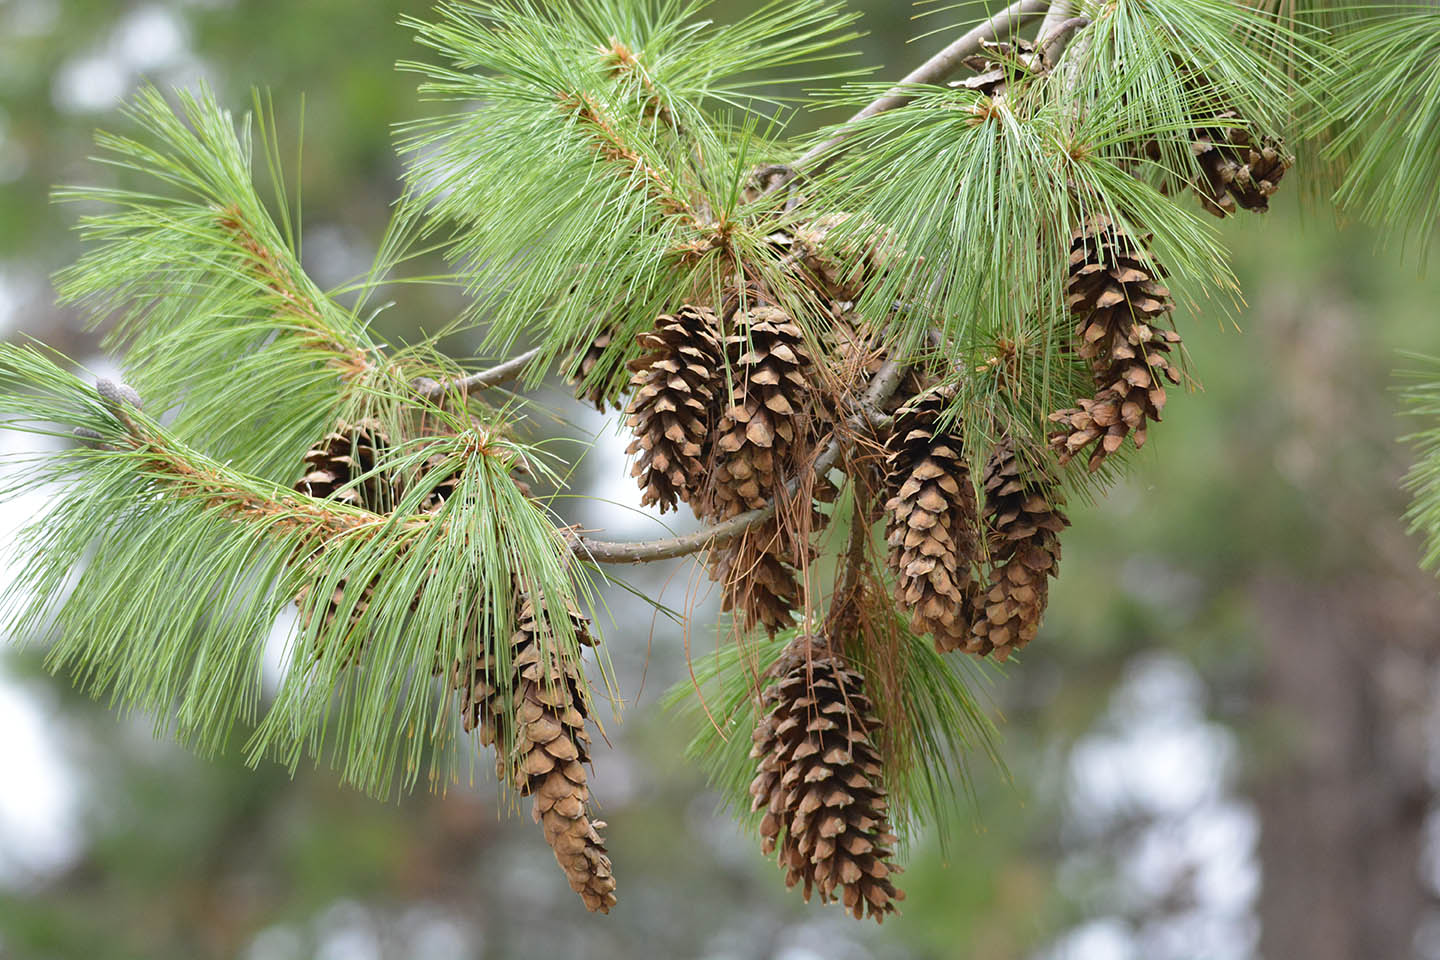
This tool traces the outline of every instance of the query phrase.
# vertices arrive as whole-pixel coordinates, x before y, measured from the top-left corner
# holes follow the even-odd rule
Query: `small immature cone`
[[[553,638],[542,635],[534,604],[528,599],[521,604],[509,645],[509,662],[503,667],[495,651],[479,650],[471,660],[455,665],[455,682],[460,691],[461,722],[467,731],[479,728],[482,742],[497,748],[497,770],[521,796],[534,797],[532,811],[569,882],[590,911],[607,912],[615,903],[615,880],[599,828],[605,824],[590,818],[586,766],[589,762],[589,737],[585,730],[589,709],[579,665],[564,655]],[[593,646],[584,615],[572,608],[568,612],[578,642]]]
[[[722,406],[722,362],[717,319],[709,308],[685,305],[673,315],[659,316],[654,329],[638,338],[646,353],[631,364],[634,393],[629,406],[628,424],[635,436],[626,451],[637,458],[632,472],[643,488],[642,504],[659,506],[661,512],[675,508],[681,499],[705,513],[702,496],[712,431]]]
[[[1163,381],[1176,384],[1181,378],[1169,355],[1181,337],[1163,325],[1173,308],[1169,290],[1160,282],[1164,274],[1139,243],[1103,216],[1094,216],[1073,233],[1066,302],[1075,320],[1075,352],[1088,362],[1095,376],[1096,394],[1078,400],[1076,407],[1052,412],[1050,420],[1060,425],[1048,438],[1062,465],[1090,446],[1088,469],[1094,471],[1131,436],[1137,448],[1143,445],[1150,421],[1159,422],[1168,396]]]
[[[967,651],[981,656],[992,653],[1001,661],[1036,637],[1048,600],[1048,579],[1057,575],[1060,558],[1059,533],[1070,523],[1060,509],[1064,502],[1055,480],[1040,468],[1032,470],[1019,460],[1009,440],[1001,442],[990,455],[983,480],[986,497],[984,519],[991,566],[988,586],[978,604]]]
[[[900,411],[887,444],[886,515],[890,565],[896,576],[895,598],[901,609],[910,611],[912,630],[932,634],[937,650],[944,653],[968,645],[977,589],[973,574],[978,552],[978,509],[958,423],[939,429],[948,396],[931,392]]]
[[[863,688],[863,677],[820,643],[801,635],[787,649],[773,671],[775,680],[762,696],[762,716],[753,735],[752,757],[757,761],[757,773],[750,787],[753,810],[765,812],[761,827],[763,853],[776,852],[788,886],[802,884],[806,901],[816,892],[823,903],[838,900],[858,919],[868,915],[881,922],[905,896],[892,881],[899,868],[891,863],[896,838],[890,831],[883,766],[872,737],[881,725]]]

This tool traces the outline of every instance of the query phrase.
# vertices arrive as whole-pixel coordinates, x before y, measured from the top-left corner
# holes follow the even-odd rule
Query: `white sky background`
[[[1200,904],[1168,929],[1137,931],[1120,917],[1099,917],[1070,933],[1045,954],[1046,960],[1155,960],[1186,957],[1196,942],[1209,943],[1213,960],[1243,960],[1255,952],[1253,905],[1259,881],[1254,854],[1256,827],[1253,813],[1233,799],[1228,788],[1235,747],[1232,734],[1205,719],[1200,679],[1177,657],[1154,656],[1138,660],[1115,694],[1109,721],[1081,742],[1071,756],[1066,788],[1072,809],[1068,831],[1084,856],[1084,830],[1138,810],[1153,816],[1154,825],[1142,833],[1122,866],[1122,880],[1136,902],[1161,894],[1181,866],[1198,869]],[[25,885],[67,865],[83,848],[79,819],[82,781],[66,760],[57,707],[39,686],[19,684],[8,671],[0,648],[0,767],[12,789],[0,790],[0,885]],[[204,70],[188,49],[185,22],[164,7],[149,4],[126,14],[103,44],[67,62],[54,79],[51,97],[66,112],[103,114],[112,110],[129,94],[142,74],[163,83],[192,83]],[[380,953],[372,922],[357,905],[342,903],[317,920],[325,960],[365,960]],[[597,475],[615,478],[601,496],[621,504],[638,504],[621,437],[594,412],[576,418],[602,439],[591,454]],[[597,502],[575,507],[574,516],[619,537],[663,536],[653,511],[632,512]],[[45,501],[40,494],[0,504],[0,590],[8,594],[14,578],[13,534]],[[0,0],[0,26],[18,36],[44,33],[53,27],[55,7],[51,0]],[[17,330],[20,305],[50,292],[0,262],[0,338]],[[431,938],[415,955],[448,955],[466,947],[461,933],[440,918],[407,917],[418,938]],[[278,928],[260,933],[251,944],[253,960],[299,956],[295,932]],[[0,183],[18,176],[26,161],[5,138],[6,118],[0,112]],[[34,438],[0,431],[0,473],[13,468],[15,456],[36,447]],[[800,933],[784,952],[787,960],[821,957]],[[692,519],[671,514],[665,520],[689,528]],[[271,663],[266,676],[273,682],[278,664]]]

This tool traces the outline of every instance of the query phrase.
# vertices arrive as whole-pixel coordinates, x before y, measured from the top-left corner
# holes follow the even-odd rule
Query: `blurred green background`
[[[507,816],[487,782],[385,804],[340,788],[329,770],[246,769],[232,756],[208,763],[151,736],[151,718],[117,716],[42,674],[36,653],[0,653],[0,957],[300,960],[499,958],[1082,958],[1086,960],[1204,960],[1440,957],[1436,677],[1440,599],[1400,521],[1405,460],[1394,390],[1402,350],[1440,352],[1440,277],[1381,249],[1374,233],[1336,226],[1325,208],[1301,209],[1299,185],[1287,182],[1274,212],[1225,224],[1247,300],[1230,323],[1217,307],[1179,316],[1200,390],[1173,399],[1131,478],[1097,506],[1077,506],[1043,637],[993,687],[1011,777],[979,765],[973,816],[952,826],[947,849],[925,837],[911,850],[903,915],[879,928],[802,902],[722,811],[682,755],[684,737],[658,708],[659,693],[686,675],[686,657],[714,648],[713,599],[701,603],[689,638],[617,589],[607,595],[616,622],[604,624],[629,708],[597,755],[595,781],[620,882],[620,905],[609,918],[586,915],[527,817]],[[321,283],[337,283],[366,268],[398,188],[390,126],[425,112],[395,60],[420,55],[398,17],[427,14],[428,2],[0,0],[0,336],[37,338],[104,370],[83,318],[56,308],[47,276],[75,256],[71,211],[49,205],[51,185],[91,180],[90,131],[124,126],[114,111],[141,78],[183,86],[206,78],[237,112],[248,106],[251,86],[267,87],[293,130],[304,94],[304,250]],[[945,41],[922,32],[967,21],[969,12],[867,0],[863,62],[896,77]],[[613,429],[553,392],[554,404],[606,441],[582,464],[595,495],[637,503]],[[453,294],[406,287],[387,324],[436,327],[456,308]],[[631,582],[682,607],[696,571],[686,564],[634,573]],[[653,532],[644,517],[590,501],[576,518],[626,536]],[[0,562],[13,529],[37,504],[18,502],[0,520]],[[710,9],[718,20],[753,9],[754,0],[721,0]]]

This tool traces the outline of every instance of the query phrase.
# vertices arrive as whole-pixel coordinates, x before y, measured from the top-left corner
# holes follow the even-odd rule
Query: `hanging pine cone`
[[[734,332],[724,340],[734,381],[732,393],[733,403],[721,416],[716,432],[715,504],[719,517],[725,518],[772,503],[780,493],[808,437],[810,410],[807,375],[812,363],[800,329],[782,308],[762,305],[735,314]]]
[[[1286,152],[1281,141],[1275,137],[1262,136],[1257,140],[1247,128],[1240,126],[1200,126],[1192,133],[1192,147],[1202,172],[1202,179],[1191,184],[1204,208],[1219,218],[1235,212],[1237,207],[1262,212],[1268,211],[1269,197],[1275,193],[1284,174],[1293,163],[1294,157]],[[1226,110],[1215,116],[1217,121],[1239,122],[1241,118],[1235,110]]]
[[[622,405],[613,398],[607,382],[603,381],[592,383],[586,386],[588,379],[606,350],[612,344],[615,334],[612,328],[607,327],[599,332],[586,346],[579,356],[572,358],[568,366],[572,373],[567,382],[576,388],[578,397],[603,413],[612,407],[619,410]]]
[[[1098,392],[1077,402],[1077,407],[1053,412],[1049,418],[1062,426],[1049,437],[1062,465],[1094,442],[1088,465],[1092,472],[1131,435],[1137,448],[1146,440],[1148,422],[1159,421],[1168,396],[1161,379],[1177,384],[1181,378],[1169,355],[1181,338],[1173,330],[1160,326],[1173,309],[1168,289],[1161,284],[1163,273],[1139,244],[1104,217],[1092,217],[1072,235],[1067,302],[1075,319],[1076,353],[1090,363]]]
[[[760,623],[771,635],[794,624],[793,612],[801,603],[802,591],[796,569],[784,556],[785,547],[777,521],[772,518],[734,539],[722,549],[711,571],[711,578],[724,584],[722,609],[726,612],[734,612],[742,628],[747,631]]]
[[[470,661],[456,664],[455,681],[460,691],[461,722],[467,732],[479,727],[482,743],[496,746],[498,771],[522,797],[533,796],[532,818],[542,825],[545,837],[571,885],[591,911],[607,912],[616,901],[611,863],[599,832],[605,823],[590,820],[586,765],[590,760],[584,680],[576,663],[563,655],[553,637],[542,636],[533,603],[527,599],[521,604],[510,641],[508,664],[503,666],[495,650],[478,650]],[[585,617],[574,608],[568,610],[577,641],[593,646]]]
[[[330,498],[349,505],[377,512],[386,512],[391,504],[392,492],[386,479],[380,476],[371,476],[354,486],[347,485],[373,470],[378,459],[383,457],[390,443],[378,421],[367,419],[352,425],[342,421],[303,457],[306,473],[295,486],[296,491],[320,498]]]
[[[751,755],[757,762],[757,773],[750,787],[754,811],[766,811],[761,825],[762,851],[767,855],[779,849],[778,859],[789,887],[802,883],[806,901],[817,891],[822,902],[840,901],[857,919],[868,915],[881,922],[904,896],[891,879],[900,869],[890,863],[895,836],[890,833],[882,764],[872,736],[881,726],[863,689],[863,678],[820,644],[801,636],[788,647],[775,669],[776,681],[764,692]]]
[[[632,363],[634,394],[630,404],[628,422],[635,436],[626,451],[637,458],[632,472],[643,489],[642,504],[659,506],[662,512],[675,508],[679,499],[689,502],[705,514],[703,491],[711,433],[719,414],[722,364],[716,316],[709,308],[686,305],[674,314],[658,317],[655,329],[639,337],[646,354]]]
[[[895,597],[901,609],[910,611],[912,630],[932,634],[937,650],[944,653],[968,645],[973,617],[972,608],[977,589],[972,572],[978,550],[978,508],[957,422],[942,431],[939,427],[949,395],[931,391],[900,411],[887,445],[887,541],[890,546],[889,562],[896,575]]]
[[[1286,151],[1282,139],[1266,135],[1257,136],[1248,129],[1238,111],[1227,109],[1215,113],[1212,119],[1198,125],[1190,133],[1190,147],[1200,171],[1197,177],[1179,182],[1179,188],[1189,187],[1199,199],[1204,210],[1219,218],[1234,214],[1239,208],[1266,213],[1270,197],[1275,193],[1284,174],[1294,163],[1294,156]],[[1162,158],[1159,143],[1151,141],[1146,144],[1146,153],[1153,161]],[[1177,190],[1177,184],[1172,180],[1162,184],[1162,191],[1168,194]]]
[[[983,481],[986,497],[984,516],[990,564],[989,583],[975,617],[967,651],[982,656],[993,652],[1000,661],[1032,640],[1037,633],[1048,599],[1049,578],[1057,575],[1060,556],[1059,533],[1070,523],[1060,509],[1064,502],[1054,478],[1039,468],[1031,470],[1019,460],[1009,440],[998,444],[987,463]]]
[[[389,446],[387,435],[376,420],[366,419],[352,425],[342,421],[314,447],[304,455],[305,474],[295,486],[297,491],[311,496],[330,499],[374,512],[385,512],[391,508],[395,492],[389,478],[375,474],[352,486],[357,479],[372,471]],[[334,587],[322,614],[321,635],[330,636],[341,610],[346,604],[348,581],[342,578]],[[373,597],[375,584],[373,580],[365,584],[347,616],[352,631],[364,616]],[[295,602],[302,612],[304,626],[309,627],[315,613],[308,608],[311,593],[318,584],[318,580],[302,587],[295,597]],[[360,652],[361,643],[348,641],[347,662],[353,662]]]

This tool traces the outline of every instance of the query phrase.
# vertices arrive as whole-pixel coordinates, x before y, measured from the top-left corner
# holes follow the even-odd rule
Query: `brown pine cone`
[[[822,645],[802,636],[791,643],[774,669],[775,682],[762,695],[762,715],[754,732],[751,755],[757,762],[757,774],[751,785],[752,809],[766,811],[761,825],[762,853],[778,852],[788,887],[802,883],[806,901],[817,891],[822,903],[838,900],[858,919],[868,914],[879,922],[905,897],[892,881],[899,868],[891,863],[896,838],[890,831],[883,767],[872,737],[880,726],[860,675]]]
[[[510,639],[508,663],[503,666],[495,650],[478,650],[470,660],[455,665],[455,683],[459,689],[462,724],[467,731],[479,728],[483,744],[496,746],[498,772],[520,796],[535,797],[531,815],[541,828],[570,884],[591,911],[607,912],[616,901],[611,863],[599,831],[605,824],[589,817],[590,798],[585,767],[589,762],[588,699],[579,665],[561,651],[555,638],[542,632],[533,603],[526,598],[517,613],[515,630]],[[573,608],[568,611],[577,641],[592,646],[587,618]]]
[[[1055,480],[1040,468],[1032,470],[1020,461],[1008,439],[996,447],[987,463],[983,483],[986,494],[984,516],[990,563],[989,583],[976,612],[967,651],[981,656],[992,653],[1001,661],[1036,637],[1047,604],[1049,578],[1057,575],[1060,556],[1059,533],[1070,523],[1060,509],[1064,502]]]

